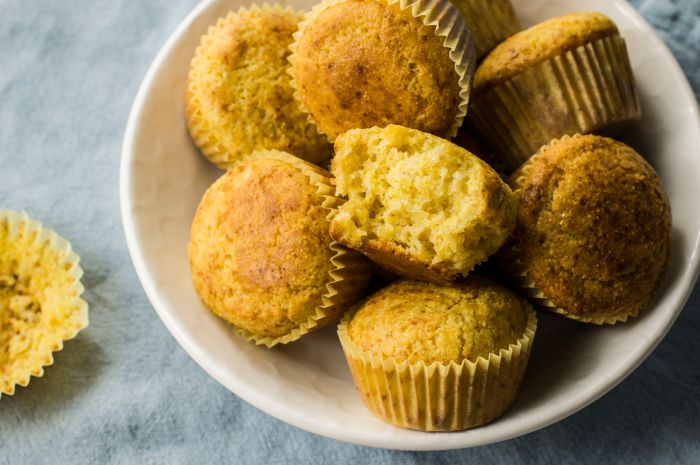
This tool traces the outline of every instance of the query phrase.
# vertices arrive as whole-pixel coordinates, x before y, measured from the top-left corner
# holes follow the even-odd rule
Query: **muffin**
[[[463,18],[449,0],[413,0],[401,3],[397,0],[326,0],[308,13],[295,36],[290,62],[297,99],[322,131],[332,140],[349,129],[379,126],[395,123],[447,137],[453,137],[465,116],[474,64],[474,52]]]
[[[543,308],[579,321],[598,324],[622,322],[637,314],[650,300],[656,289],[668,261],[671,244],[671,212],[668,198],[661,181],[650,165],[630,147],[611,139],[590,135],[577,135],[558,140],[545,147],[512,176],[511,185],[520,200],[517,223],[511,247],[499,260],[508,274]]]
[[[641,111],[625,43],[616,26],[610,19],[599,13],[574,13],[547,21],[515,35],[498,46],[483,60],[475,75],[473,97],[469,121],[499,153],[510,172],[516,169],[535,152],[552,140],[566,135],[604,131],[613,132],[639,119]]]
[[[16,385],[27,386],[32,376],[42,377],[46,366],[53,365],[53,352],[62,350],[64,342],[73,338],[88,325],[88,304],[80,297],[84,289],[80,281],[82,270],[79,265],[79,257],[72,252],[70,244],[51,230],[42,228],[41,224],[28,218],[26,214],[0,209],[0,394],[14,395]]]
[[[325,136],[321,135],[296,102],[287,72],[290,43],[303,14],[289,8],[283,9],[278,5],[271,7],[265,5],[261,8],[256,6],[238,11],[218,20],[202,38],[191,63],[186,90],[186,112],[188,127],[195,143],[209,160],[224,169],[243,159],[253,151],[263,149],[274,149],[291,152],[312,163],[323,164],[329,159],[332,153],[330,144]]]
[[[363,253],[376,263],[401,277],[445,284],[468,272],[477,264],[485,260],[503,244],[514,228],[517,206],[515,197],[509,188],[487,164],[464,149],[430,134],[395,125],[384,128],[358,129],[348,131],[336,139],[332,169],[336,184],[336,195],[348,199],[334,212],[329,232],[335,240]]]
[[[462,14],[473,41],[477,59],[482,57],[500,43],[510,36],[520,31],[521,27],[510,0],[451,0]]]
[[[456,431],[483,425],[502,415],[513,402],[524,375],[537,324],[535,313],[525,300],[483,278],[471,277],[458,285],[442,286],[419,282],[399,281],[371,296],[354,315],[347,315],[339,325],[338,334],[356,386],[367,408],[379,418],[396,426],[425,431]]]
[[[236,326],[245,338],[269,346],[290,342],[315,329],[334,321],[363,291],[370,277],[370,264],[361,256],[333,242],[328,234],[328,215],[333,202],[328,172],[283,152],[265,151],[237,164],[211,186],[204,195],[193,220],[189,248],[189,258],[194,286],[205,304],[212,312]]]

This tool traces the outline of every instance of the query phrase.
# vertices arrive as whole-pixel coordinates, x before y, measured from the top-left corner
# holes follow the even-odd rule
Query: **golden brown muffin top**
[[[530,67],[590,42],[619,34],[617,27],[609,18],[599,12],[590,13],[574,13],[551,19],[520,32],[512,36],[496,47],[483,61],[475,73],[474,88],[476,93],[482,93],[508,80]]]
[[[287,74],[289,49],[302,14],[289,9],[263,7],[231,13],[209,29],[192,60],[186,97],[188,118],[195,141],[203,130],[209,133],[206,143],[212,138],[229,154],[222,160],[214,160],[221,167],[226,167],[242,159],[253,151],[263,149],[277,149],[291,152],[313,163],[321,164],[329,159],[332,153],[330,144],[304,114],[293,96],[294,91],[290,83],[291,77]]]
[[[309,180],[300,170],[283,161],[262,158],[238,164],[213,184],[205,194],[197,211],[192,225],[189,253],[194,284],[205,304],[221,317],[256,335],[269,336],[283,336],[313,315],[326,290],[333,252],[329,247],[331,240],[328,234],[327,210],[322,205],[322,200]]]
[[[422,20],[411,16],[410,10],[401,11],[398,5],[389,6],[382,0],[348,0],[325,9],[312,19],[297,42],[297,49],[294,60],[295,79],[301,101],[322,130],[331,140],[348,129],[380,126],[395,123],[440,135],[446,134],[452,127],[459,109],[460,97],[459,76],[449,55],[449,49],[443,46],[444,38],[437,36],[434,28],[423,25]]]
[[[372,295],[360,308],[349,323],[348,334],[351,341],[362,351],[401,362],[407,360],[411,363],[422,361],[428,364],[435,362],[448,363],[452,361],[459,363],[466,359],[474,362],[479,356],[487,358],[490,353],[497,353],[515,343],[524,333],[530,308],[527,303],[512,292],[483,278],[471,277],[458,285],[442,286],[414,281],[398,281]]]
[[[611,139],[590,135],[581,135],[556,141],[536,155],[510,179],[521,202],[515,234],[527,272],[545,296],[569,313],[579,316],[612,316],[628,314],[644,305],[655,289],[668,257],[671,238],[671,215],[669,202],[661,181],[650,165],[630,147]]]

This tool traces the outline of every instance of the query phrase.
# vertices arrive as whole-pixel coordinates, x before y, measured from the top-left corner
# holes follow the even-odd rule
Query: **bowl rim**
[[[638,367],[653,351],[664,338],[687,303],[700,273],[700,229],[696,232],[688,266],[677,279],[682,290],[670,304],[673,309],[664,321],[664,327],[650,338],[648,344],[639,357],[617,367],[612,378],[606,383],[584,391],[582,395],[573,396],[565,407],[558,410],[557,414],[542,415],[528,422],[517,422],[518,426],[498,434],[494,433],[475,440],[461,432],[432,434],[410,431],[411,436],[409,441],[387,443],[386,438],[377,438],[338,428],[329,428],[328,424],[309,416],[302,416],[286,403],[278,399],[267,397],[243,384],[232,382],[207,363],[202,349],[192,342],[175,320],[160,297],[156,283],[149,272],[142,247],[138,239],[134,220],[130,215],[134,203],[130,195],[131,185],[131,174],[130,165],[134,158],[134,137],[147,94],[152,86],[158,70],[196,18],[222,0],[206,0],[201,2],[183,19],[161,47],[145,74],[131,108],[126,126],[121,153],[119,190],[122,224],[131,260],[147,297],[164,325],[182,348],[204,371],[233,393],[255,407],[276,418],[306,431],[348,443],[386,449],[420,451],[456,449],[491,444],[527,434],[551,425],[579,411],[594,402],[614,388]],[[680,65],[668,47],[644,18],[626,0],[613,0],[612,5],[618,7],[658,48],[662,55],[673,64],[668,71],[673,81],[682,86],[682,92],[689,96],[690,113],[694,115],[696,130],[700,134],[700,112],[697,99]]]

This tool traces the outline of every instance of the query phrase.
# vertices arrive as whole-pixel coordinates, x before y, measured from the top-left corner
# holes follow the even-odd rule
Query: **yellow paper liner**
[[[52,270],[60,270],[68,273],[70,283],[67,290],[73,298],[60,304],[65,308],[71,308],[70,313],[53,332],[42,334],[42,340],[36,341],[25,354],[25,365],[16,367],[5,379],[0,378],[0,394],[13,395],[17,385],[27,387],[32,376],[39,378],[43,376],[45,367],[54,364],[53,353],[62,350],[64,342],[73,338],[83,329],[88,326],[88,304],[81,298],[84,288],[80,280],[84,272],[79,264],[80,257],[72,251],[70,243],[52,230],[43,228],[41,223],[30,219],[26,213],[0,209],[0,230],[7,227],[8,239],[16,243],[23,240],[27,249],[39,254],[41,259],[51,259]],[[16,259],[20,264],[25,257],[18,256]]]
[[[473,40],[477,59],[482,57],[507,38],[521,30],[521,26],[510,0],[453,0],[452,2],[462,13]]]
[[[460,94],[460,101],[454,123],[443,138],[449,139],[453,138],[461,126],[466,115],[469,103],[472,82],[476,67],[476,55],[472,39],[461,12],[448,0],[385,0],[389,6],[398,4],[402,12],[409,9],[413,17],[420,18],[425,26],[435,27],[435,35],[444,38],[443,46],[449,50],[449,57],[454,63],[459,78]],[[323,11],[348,0],[324,0],[307,12],[293,36],[294,40],[290,46],[291,54],[288,58],[291,66],[287,69],[290,76],[295,98],[303,112],[307,114],[310,122],[314,124],[320,132],[325,134],[315,121],[303,102],[295,76],[294,65],[296,60],[297,44],[309,24]]]
[[[338,325],[338,335],[354,380],[363,401],[369,410],[380,419],[399,427],[427,431],[458,431],[486,424],[503,414],[514,401],[525,373],[537,326],[536,314],[530,308],[525,333],[515,343],[485,358],[480,356],[476,361],[465,360],[460,363],[452,362],[448,363],[434,362],[428,365],[422,362],[410,364],[363,351],[352,342],[348,334],[348,326],[353,314],[347,314]]]
[[[227,169],[234,165],[238,160],[232,161],[228,151],[210,129],[211,125],[201,111],[202,106],[198,97],[197,82],[188,78],[186,85],[185,108],[185,116],[191,137],[204,156],[221,169]],[[249,12],[264,11],[288,12],[298,15],[303,14],[290,6],[284,7],[277,3],[270,6],[267,2],[261,5],[253,4],[249,7],[242,7],[235,11],[231,11],[224,17],[219,18],[215,24],[209,27],[206,33],[202,36],[201,41],[195,51],[193,61],[198,59],[205,50],[210,49],[214,39],[212,34],[235,17]],[[311,121],[316,129],[316,125]]]
[[[540,309],[561,315],[580,322],[598,325],[621,323],[638,316],[639,308],[627,314],[608,316],[581,316],[572,314],[551,301],[536,285],[535,281],[527,272],[527,268],[522,259],[522,253],[515,242],[503,248],[498,254],[496,258],[499,267],[506,272],[514,284]],[[517,170],[511,175],[510,183],[513,187],[513,192],[522,191],[526,185],[526,181],[538,159],[542,158],[548,149],[553,146],[580,135],[576,134],[572,136],[566,136],[552,141],[543,147]]]
[[[469,121],[488,141],[496,150],[509,172],[515,170],[542,146],[565,135],[595,132],[636,121],[642,114],[624,39],[620,35],[597,40],[542,62],[474,98],[469,112]]]
[[[320,304],[316,306],[315,313],[304,322],[286,334],[276,337],[256,335],[242,328],[236,327],[236,332],[248,341],[271,348],[279,344],[286,344],[297,340],[306,334],[336,321],[354,303],[362,297],[372,275],[372,264],[361,253],[353,251],[334,241],[329,246],[334,254],[331,259],[334,268],[328,272],[328,281],[325,285],[326,291]],[[332,179],[328,178],[328,173],[317,166],[284,152],[273,150],[266,150],[252,153],[249,159],[264,158],[279,160],[289,164],[300,170],[317,189],[317,193],[323,198],[322,206],[331,213],[342,200],[336,197]]]

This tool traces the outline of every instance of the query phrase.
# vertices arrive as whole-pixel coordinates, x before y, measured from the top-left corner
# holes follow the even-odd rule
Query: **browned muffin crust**
[[[671,241],[671,217],[670,204],[661,181],[651,166],[630,147],[608,138],[580,135],[552,143],[514,174],[510,181],[520,200],[515,238],[527,273],[548,299],[571,315],[580,317],[621,316],[634,314],[650,300],[668,260]]]
[[[348,0],[323,10],[307,26],[298,42],[294,63],[295,79],[301,101],[321,129],[331,140],[348,129],[382,126],[394,123],[440,135],[446,134],[453,124],[459,109],[460,97],[459,76],[441,37],[435,35],[435,28],[424,26],[420,18],[414,18],[409,11],[401,11],[398,5],[389,6],[382,0]]]
[[[590,42],[619,34],[617,27],[611,20],[601,13],[572,13],[543,22],[512,36],[496,47],[483,61],[477,70],[474,80],[474,94],[481,94],[513,77],[529,67],[576,48]]]
[[[412,363],[421,362],[428,364],[435,362],[446,364],[453,362],[460,363],[464,360],[476,361],[480,357],[488,359],[489,354],[498,354],[501,349],[507,350],[510,344],[516,344],[525,331],[531,307],[526,300],[509,290],[481,277],[471,276],[458,284],[447,286],[442,286],[416,281],[398,281],[370,296],[357,311],[348,325],[348,337],[361,351],[386,358],[392,358],[398,363],[405,361]]]
[[[332,266],[331,259],[334,253],[329,247],[331,240],[328,234],[327,212],[315,188],[300,170],[282,161],[270,159],[256,159],[238,164],[213,184],[204,196],[193,221],[189,251],[193,282],[203,301],[214,313],[237,326],[259,336],[280,336],[297,327],[315,313],[316,306],[321,304]]]
[[[275,5],[242,9],[218,20],[202,38],[191,62],[187,80],[185,106],[188,126],[193,139],[206,157],[222,169],[226,169],[257,150],[274,149],[291,152],[308,161],[322,166],[332,155],[332,149],[326,137],[320,134],[296,101],[288,70],[289,47],[303,13]]]

